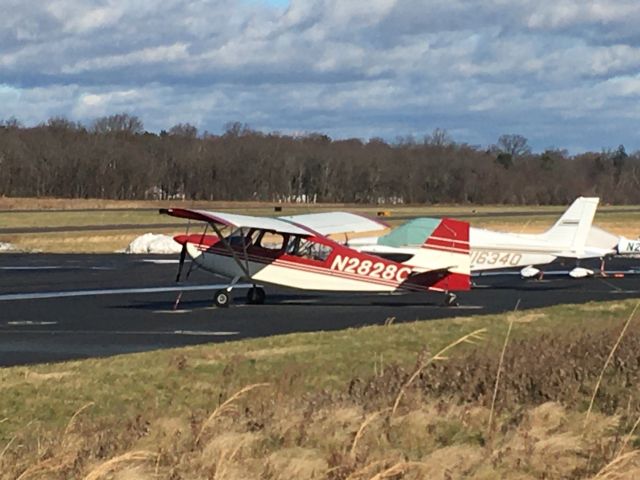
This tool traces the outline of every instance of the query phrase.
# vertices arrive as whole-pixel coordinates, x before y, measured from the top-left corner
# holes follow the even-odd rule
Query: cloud
[[[527,135],[536,148],[570,145],[589,150],[624,143],[628,150],[640,147],[629,119],[637,117],[629,102],[637,102],[640,60],[640,6],[634,1],[541,0],[537,2],[493,0],[472,4],[462,0],[378,0],[345,2],[341,0],[197,0],[167,0],[160,5],[152,0],[57,0],[27,4],[13,0],[4,0],[0,26],[0,99],[5,117],[13,115],[28,123],[39,123],[56,114],[87,122],[98,116],[124,111],[140,116],[148,129],[159,130],[180,122],[196,123],[200,130],[219,131],[227,121],[238,120],[268,131],[322,131],[336,138],[381,136],[391,140],[400,135],[421,135],[441,126],[463,137],[455,140],[488,145],[504,132]]]

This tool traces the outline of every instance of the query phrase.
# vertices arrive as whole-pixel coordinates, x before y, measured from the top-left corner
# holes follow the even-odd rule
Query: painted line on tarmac
[[[201,331],[181,330],[177,330],[172,333],[179,335],[203,336],[230,336],[237,335],[241,332],[233,331]]]
[[[9,321],[5,324],[12,326],[41,326],[54,325],[59,323],[56,321]]]
[[[426,305],[416,304],[415,305],[409,304],[403,304],[401,308],[409,308],[422,309],[427,308],[435,310],[445,309],[450,310],[481,310],[485,308],[484,306],[474,305],[465,305],[449,306],[442,304],[430,304]]]
[[[152,335],[171,336],[217,336],[232,336],[239,335],[240,331],[213,331],[185,330],[163,331],[120,331],[98,330],[59,330],[51,329],[47,330],[41,329],[36,330],[14,329],[0,329],[0,333],[4,334],[9,333],[29,334],[82,335],[122,335],[126,336],[135,335],[141,335],[148,336]]]
[[[317,299],[296,299],[292,300],[282,300],[277,303],[284,304],[312,304],[317,303],[320,301]]]
[[[177,309],[175,310],[154,310],[153,313],[156,314],[179,314],[190,313],[194,311],[191,309]]]
[[[115,270],[111,267],[89,266],[71,266],[53,265],[48,266],[1,266],[0,270],[7,271],[31,271],[54,270]]]
[[[179,263],[179,259],[141,259],[140,262],[145,263],[149,263],[161,265],[166,264],[177,264]],[[190,260],[185,259],[185,263],[190,263]]]
[[[85,290],[67,291],[37,292],[6,294],[0,295],[0,301],[30,300],[60,298],[107,295],[136,294],[144,294],[170,292],[189,291],[200,291],[213,290],[227,288],[229,284],[212,284],[208,285],[201,285],[166,287],[129,288],[115,289]],[[251,288],[252,284],[236,284],[233,289],[242,288]]]

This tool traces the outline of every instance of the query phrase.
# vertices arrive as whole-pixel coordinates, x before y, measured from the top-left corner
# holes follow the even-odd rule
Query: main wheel
[[[264,290],[260,287],[253,287],[248,290],[247,295],[247,304],[263,304],[266,298],[266,294]]]
[[[223,289],[224,290],[219,290],[215,293],[214,300],[216,306],[220,308],[227,308],[229,305],[231,300],[230,293]]]

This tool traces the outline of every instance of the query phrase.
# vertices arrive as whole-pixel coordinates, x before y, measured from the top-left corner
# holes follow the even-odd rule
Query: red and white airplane
[[[456,297],[453,291],[469,290],[470,284],[469,223],[449,219],[432,219],[432,228],[423,240],[421,249],[413,255],[380,255],[361,252],[337,242],[327,236],[336,233],[361,232],[386,229],[387,225],[358,215],[342,212],[336,212],[276,218],[250,216],[190,209],[170,208],[161,209],[159,213],[206,223],[204,233],[177,235],[174,240],[183,245],[177,281],[187,253],[192,259],[192,263],[204,269],[231,279],[229,286],[215,293],[215,304],[220,307],[227,307],[231,300],[230,293],[234,287],[240,288],[239,280],[250,282],[247,299],[250,304],[262,304],[265,299],[265,292],[257,283],[266,283],[308,290],[354,292],[366,292],[431,291],[445,293],[445,304],[454,305]]]

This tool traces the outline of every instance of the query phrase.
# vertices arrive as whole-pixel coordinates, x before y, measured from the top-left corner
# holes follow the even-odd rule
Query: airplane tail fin
[[[541,235],[547,241],[554,244],[562,246],[566,251],[579,253],[583,251],[599,202],[599,197],[578,197],[571,205],[554,225],[546,232]]]
[[[470,289],[469,223],[445,218],[440,220],[437,225],[421,246],[420,253],[411,259],[411,264],[416,267],[416,273],[411,279],[436,290],[453,291]]]

